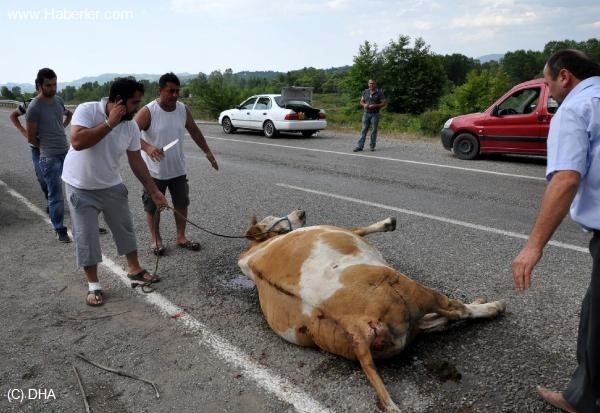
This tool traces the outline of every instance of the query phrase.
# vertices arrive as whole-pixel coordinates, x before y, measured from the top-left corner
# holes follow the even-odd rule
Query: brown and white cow
[[[328,225],[305,227],[305,212],[297,210],[282,218],[268,217],[258,222],[254,219],[245,236],[251,240],[250,248],[240,256],[238,263],[243,273],[256,283],[261,309],[270,327],[285,340],[301,346],[314,346],[349,359],[358,360],[387,412],[400,411],[392,400],[376,370],[373,359],[389,357],[398,354],[419,332],[443,330],[450,320],[472,318],[492,318],[505,310],[504,302],[485,303],[482,299],[468,304],[448,297],[421,285],[389,266],[378,251],[362,237],[371,233],[393,231],[396,225],[395,219],[390,218],[368,226],[350,230]]]

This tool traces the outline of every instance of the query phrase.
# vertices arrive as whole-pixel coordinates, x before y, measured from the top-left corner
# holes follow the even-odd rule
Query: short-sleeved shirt
[[[380,89],[376,89],[374,93],[371,94],[370,88],[369,90],[368,88],[363,91],[362,95],[362,99],[368,104],[378,104],[383,103],[385,99],[383,93]],[[378,113],[381,108],[372,108],[364,110],[370,113]]]
[[[120,158],[128,151],[137,151],[141,149],[139,128],[134,121],[123,121],[113,128],[114,129],[92,147],[77,151],[71,146],[64,161],[62,177],[63,181],[76,188],[90,190],[110,188],[123,182],[120,172]],[[107,98],[103,98],[98,102],[89,102],[81,104],[76,108],[71,122],[72,126],[81,126],[85,128],[92,128],[104,123],[107,118],[106,113]]]
[[[48,102],[37,97],[31,100],[27,108],[25,116],[27,121],[37,123],[37,135],[41,156],[46,156],[63,155],[68,151],[69,145],[67,141],[63,123],[63,117],[66,111],[62,98],[58,96],[53,96],[53,98]]]
[[[580,172],[581,181],[576,195],[570,209],[571,218],[586,229],[600,229],[600,76],[595,76],[581,81],[566,97],[558,109],[551,122],[547,143],[548,149],[546,176],[549,181],[556,171],[569,170]]]

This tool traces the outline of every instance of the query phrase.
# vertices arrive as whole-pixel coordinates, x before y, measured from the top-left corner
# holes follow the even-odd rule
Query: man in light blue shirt
[[[539,214],[526,244],[511,265],[516,289],[522,291],[530,287],[532,270],[541,258],[543,249],[569,210],[571,218],[593,234],[589,247],[593,262],[591,281],[582,304],[577,346],[577,357],[578,365],[565,392],[561,393],[538,387],[538,391],[543,398],[556,407],[568,412],[600,413],[600,65],[580,51],[570,49],[557,52],[551,56],[544,68],[544,79],[550,90],[551,95],[559,102],[560,106],[551,122],[548,140],[547,178],[549,182],[541,203]]]

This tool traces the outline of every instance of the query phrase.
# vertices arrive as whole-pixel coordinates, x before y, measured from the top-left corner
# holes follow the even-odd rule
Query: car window
[[[256,97],[253,97],[248,99],[241,104],[240,103],[239,109],[245,110],[249,109],[253,109],[252,108],[257,99]]]
[[[547,111],[550,113],[555,113],[558,108],[558,102],[552,97],[551,96],[548,100],[547,107]]]
[[[509,115],[519,115],[531,113],[536,109],[540,95],[541,89],[536,87],[536,88],[523,89],[514,93],[500,104],[498,107],[498,116]]]
[[[254,109],[257,110],[271,109],[271,101],[269,97],[259,97],[258,100]]]

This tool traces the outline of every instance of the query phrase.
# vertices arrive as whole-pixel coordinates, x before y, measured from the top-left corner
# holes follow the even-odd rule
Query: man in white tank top
[[[200,250],[200,244],[188,239],[185,232],[189,200],[189,187],[187,181],[185,159],[183,149],[183,140],[186,129],[193,140],[204,153],[214,169],[218,171],[218,164],[203,135],[194,121],[191,112],[186,105],[178,101],[180,90],[180,82],[177,76],[171,72],[161,76],[159,80],[159,97],[145,106],[136,114],[135,119],[142,133],[141,145],[142,149],[142,156],[156,184],[163,194],[169,189],[173,205],[176,228],[176,242],[178,246],[190,250]],[[142,198],[152,239],[151,247],[154,254],[163,255],[165,251],[159,229],[160,215],[156,214],[156,206],[148,193],[144,191]],[[165,151],[161,148],[176,140],[177,144]]]

